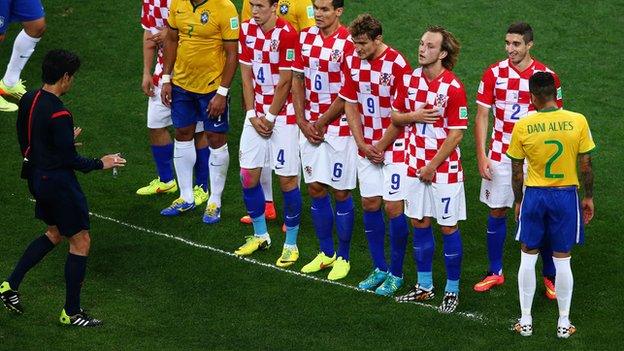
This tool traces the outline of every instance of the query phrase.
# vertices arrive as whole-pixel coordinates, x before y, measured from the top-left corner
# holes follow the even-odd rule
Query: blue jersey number
[[[366,100],[368,111],[370,114],[374,114],[375,112],[375,103],[372,97],[371,97]]]
[[[280,149],[278,152],[277,157],[277,161],[278,161],[280,165],[284,165],[285,161],[284,154],[284,149]]]
[[[516,103],[512,106],[512,110],[513,112],[510,118],[513,120],[518,120],[520,117],[517,115],[520,113],[521,109],[520,105]]]
[[[264,73],[263,68],[264,67],[260,67],[257,73],[257,77],[256,78],[262,83],[266,82],[265,81]]]
[[[314,82],[314,86],[315,90],[320,91],[322,88],[322,80],[321,76],[317,74],[315,77]]]

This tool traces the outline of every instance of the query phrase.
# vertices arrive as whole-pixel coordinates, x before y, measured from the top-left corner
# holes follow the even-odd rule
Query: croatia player
[[[434,239],[430,220],[435,217],[443,235],[443,250],[447,275],[445,294],[439,310],[444,313],[452,313],[458,305],[459,284],[462,256],[462,242],[457,222],[466,219],[466,210],[462,170],[459,145],[468,123],[466,96],[464,86],[452,71],[457,61],[460,46],[454,35],[440,26],[428,27],[420,41],[419,50],[419,62],[421,66],[405,77],[394,104],[393,122],[400,126],[409,125],[409,141],[406,158],[408,166],[408,194],[405,204],[405,212],[411,219],[414,230],[414,257],[418,271],[418,283],[406,294],[396,299],[400,301],[428,300],[434,297],[432,274],[432,264],[434,249]]]
[[[522,316],[513,329],[525,337],[532,334],[532,323],[531,308],[536,286],[535,271],[538,250],[544,241],[550,242],[557,274],[555,287],[559,313],[557,332],[558,338],[567,338],[577,330],[570,322],[569,315],[574,282],[570,264],[572,247],[576,244],[582,244],[584,239],[584,224],[588,224],[594,216],[592,159],[590,153],[595,147],[586,118],[581,114],[560,109],[555,76],[548,72],[536,72],[529,80],[530,99],[537,113],[527,116],[515,124],[506,156],[512,159],[512,184],[515,200],[515,213],[518,226],[516,237],[521,243],[521,259],[518,275],[519,298]],[[579,203],[577,165],[580,171],[584,190],[584,198]],[[523,168],[525,158],[528,164],[528,176],[523,194],[524,173]]]
[[[189,210],[195,207],[192,180],[193,168],[196,162],[204,162],[208,157],[209,165],[211,194],[203,218],[204,223],[215,223],[220,221],[221,207],[221,197],[225,183],[229,161],[226,133],[229,127],[229,87],[237,67],[238,13],[230,0],[199,1],[172,0],[168,20],[169,27],[164,44],[164,53],[161,97],[164,105],[172,107],[172,121],[176,131],[174,147],[174,164],[178,178],[180,197],[160,213],[166,216],[174,216]],[[193,141],[197,122],[203,124],[209,147],[209,156],[198,159]]]
[[[263,250],[270,247],[271,240],[267,230],[265,215],[265,201],[262,186],[259,182],[262,168],[270,165],[278,176],[284,199],[284,214],[286,229],[286,238],[282,253],[276,262],[276,266],[285,267],[292,265],[299,257],[296,241],[299,228],[302,202],[298,182],[300,162],[298,148],[299,132],[291,96],[292,66],[295,56],[295,46],[297,39],[297,32],[286,20],[277,17],[276,12],[277,0],[250,0],[253,18],[241,25],[239,44],[239,57],[246,111],[246,117],[241,137],[239,154],[244,201],[252,222],[255,235],[247,237],[246,242],[234,252],[238,255],[249,255],[259,249]]]
[[[342,70],[346,56],[353,52],[353,44],[348,29],[339,22],[344,10],[344,0],[314,0],[314,12],[317,25],[304,29],[300,34],[293,69],[294,73],[292,93],[297,120],[301,133],[300,149],[305,182],[312,200],[311,213],[316,234],[319,240],[320,253],[300,270],[304,273],[316,272],[324,268],[333,267],[328,276],[330,280],[340,279],[346,276],[350,268],[349,261],[350,246],[354,223],[354,211],[351,191],[356,185],[357,149],[344,113],[344,100],[337,96],[344,81],[344,75]],[[339,245],[336,253],[334,249],[333,231],[335,221]],[[333,188],[335,203],[335,213],[332,209],[328,188]]]
[[[277,10],[277,15],[287,21],[299,32],[304,29],[315,25],[313,8],[310,0],[279,0]],[[260,180],[265,197],[265,215],[267,220],[271,220],[276,218],[276,213],[273,201],[272,180],[272,171],[271,167],[263,167]],[[248,0],[244,0],[241,13],[241,21],[246,21],[252,18],[251,8]],[[239,219],[241,223],[248,224],[252,223],[251,219],[248,214]]]
[[[349,26],[355,47],[355,53],[346,59],[345,83],[339,94],[345,101],[345,111],[351,131],[356,142],[359,152],[357,171],[362,199],[364,227],[374,268],[369,276],[359,283],[359,288],[374,290],[376,294],[390,296],[403,285],[403,264],[408,234],[408,225],[403,210],[403,204],[406,194],[405,180],[407,167],[405,163],[405,127],[396,127],[392,122],[391,116],[393,99],[404,75],[409,74],[411,68],[403,55],[383,42],[381,23],[369,14],[364,14],[357,17]],[[391,264],[388,268],[385,256],[385,242],[386,232],[383,214],[381,210],[382,202],[390,224]]]
[[[23,28],[15,38],[10,59],[5,73],[3,77],[0,81],[0,95],[8,95],[18,100],[27,92],[20,77],[22,70],[30,58],[46,29],[45,13],[42,4],[40,0],[2,0],[0,3],[0,43],[4,41],[5,35],[10,23],[18,21],[22,23]],[[15,104],[7,101],[1,96],[0,97],[0,111],[9,112],[17,111],[19,107]]]
[[[482,180],[480,200],[490,208],[487,224],[487,245],[489,264],[488,272],[482,280],[474,285],[474,290],[480,292],[487,291],[493,287],[504,283],[503,267],[502,262],[507,224],[506,217],[508,208],[512,207],[514,198],[511,185],[511,162],[505,154],[508,147],[514,125],[518,120],[535,111],[535,107],[531,104],[528,80],[535,72],[544,71],[553,73],[550,69],[529,54],[533,44],[533,30],[527,23],[519,22],[509,26],[505,39],[505,46],[508,58],[493,64],[485,70],[477,92],[477,110],[474,130],[478,165]],[[544,284],[546,288],[546,296],[551,299],[555,299],[554,281],[555,271],[552,259],[552,251],[547,244],[542,250]],[[488,153],[485,148],[490,108],[493,110],[494,122]],[[562,98],[559,80],[555,74],[557,93],[557,105],[562,108]]]

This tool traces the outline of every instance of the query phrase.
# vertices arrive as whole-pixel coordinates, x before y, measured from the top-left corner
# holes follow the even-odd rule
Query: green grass
[[[513,2],[463,1],[347,1],[344,23],[363,12],[369,12],[383,20],[385,42],[402,51],[415,66],[418,40],[428,24],[442,24],[454,32],[463,44],[456,72],[466,86],[472,117],[475,111],[474,96],[483,68],[504,57],[503,38],[509,22],[526,19],[536,32],[533,55],[553,68],[562,80],[566,108],[587,115],[598,149],[594,156],[596,217],[586,231],[586,245],[575,249],[572,261],[576,284],[571,315],[580,332],[565,342],[555,339],[557,306],[543,297],[540,282],[534,304],[534,337],[522,339],[508,330],[519,311],[516,282],[519,248],[509,235],[505,258],[507,284],[487,294],[476,294],[470,289],[486,268],[485,225],[487,210],[478,200],[479,182],[471,129],[462,142],[469,219],[461,224],[465,244],[460,311],[483,315],[482,322],[456,315],[447,316],[414,304],[397,304],[387,299],[285,273],[123,226],[101,218],[92,218],[93,243],[83,295],[83,305],[107,323],[98,330],[65,329],[56,323],[64,298],[63,268],[66,252],[65,243],[30,272],[20,288],[27,313],[19,317],[0,312],[0,350],[63,349],[413,349],[420,347],[435,349],[564,349],[622,349],[622,343],[617,334],[624,304],[622,296],[623,276],[618,268],[622,261],[620,204],[623,194],[617,176],[623,166],[621,148],[624,130],[617,121],[621,116],[621,64],[624,4],[620,1]],[[133,196],[135,190],[154,176],[145,125],[146,100],[140,90],[141,52],[138,2],[120,1],[113,3],[50,0],[45,2],[48,30],[22,75],[31,89],[38,85],[42,57],[48,49],[63,47],[77,52],[84,61],[72,91],[63,99],[83,131],[81,154],[94,156],[121,151],[129,161],[116,180],[108,171],[79,176],[93,212],[147,229],[166,233],[231,252],[252,229],[237,223],[244,210],[238,178],[238,144],[243,118],[238,102],[232,103],[231,158],[222,223],[212,227],[200,223],[201,210],[179,218],[163,219],[157,212],[173,200],[173,195],[149,198]],[[18,179],[20,160],[15,133],[15,114],[3,113],[0,117],[0,148],[4,151],[0,171],[0,201],[4,204],[0,219],[5,224],[0,239],[0,276],[8,275],[27,244],[45,228],[33,218],[33,206],[24,182]],[[352,272],[343,282],[353,286],[368,273],[370,262],[358,211],[352,249]],[[305,210],[299,244],[302,254],[295,271],[314,256],[318,247],[308,214]],[[270,224],[275,247],[252,257],[272,265],[279,254],[282,241],[278,223]],[[440,234],[436,234],[438,245],[433,274],[439,288],[444,284]],[[0,52],[0,66],[6,64],[18,26],[13,24]],[[406,281],[413,284],[415,275],[410,248],[406,258]],[[237,77],[233,101],[238,101],[239,81]],[[278,190],[275,201],[282,204]]]

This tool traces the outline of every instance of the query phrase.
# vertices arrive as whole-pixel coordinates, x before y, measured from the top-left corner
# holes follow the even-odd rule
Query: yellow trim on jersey
[[[305,28],[313,26],[316,24],[314,17],[314,10],[311,0],[280,0],[278,3],[276,12],[278,16],[286,20],[299,32]],[[249,5],[249,0],[243,0],[243,4],[241,14],[241,22],[248,20],[252,17],[250,3]]]
[[[239,21],[238,14],[234,5],[230,0],[207,0],[195,6],[190,0],[171,0],[168,21],[171,27],[177,29],[179,38],[178,42],[177,55],[173,71],[173,83],[186,90],[196,93],[209,93],[216,90],[220,84],[226,60],[223,42],[238,40],[239,28]]]
[[[526,186],[551,187],[578,185],[577,162],[578,155],[592,151],[595,147],[586,118],[581,114],[561,109],[562,110],[541,111],[523,118],[515,124],[507,156],[514,160],[521,160],[526,158],[528,162],[528,174]]]

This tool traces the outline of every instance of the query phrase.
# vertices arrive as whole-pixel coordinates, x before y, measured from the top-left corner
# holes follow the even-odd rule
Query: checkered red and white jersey
[[[149,31],[153,34],[160,28],[163,28],[167,26],[167,20],[169,13],[169,4],[170,0],[143,0],[141,19],[141,24],[143,29]],[[153,81],[154,85],[158,86],[163,69],[163,53],[162,48],[159,47],[157,53],[157,59],[153,74]]]
[[[274,28],[264,33],[253,18],[241,24],[239,39],[239,62],[252,68],[254,79],[255,101],[255,110],[258,116],[264,116],[268,111],[274,97],[276,87],[279,81],[280,70],[291,70],[295,57],[295,46],[297,39],[297,33],[291,24],[279,17]],[[287,100],[277,116],[275,124],[296,124],[296,118],[290,92]]]
[[[305,109],[305,118],[310,121],[316,121],[330,106],[333,101],[337,98],[344,81],[343,65],[347,56],[353,53],[354,47],[349,31],[346,27],[341,26],[331,35],[324,37],[317,26],[312,26],[301,31],[296,49],[296,58],[292,70],[304,73],[306,94]],[[346,117],[342,115],[327,126],[326,134],[336,136],[351,136],[350,130]]]
[[[509,59],[505,59],[490,66],[485,70],[477,92],[477,103],[488,108],[493,107],[494,122],[489,149],[489,158],[496,161],[511,162],[506,154],[511,138],[511,134],[516,121],[528,114],[535,112],[535,108],[530,100],[529,79],[534,73],[542,71],[548,72],[554,75],[557,92],[557,103],[560,108],[563,106],[561,86],[558,76],[544,64],[536,60],[521,73],[512,65]]]
[[[408,176],[415,177],[417,170],[427,165],[435,156],[447,137],[450,129],[467,129],[468,122],[466,93],[463,85],[452,71],[445,70],[437,77],[429,82],[425,76],[421,66],[409,74],[405,75],[402,84],[399,88],[393,108],[401,112],[410,112],[422,107],[430,109],[434,107],[441,109],[442,117],[435,124],[415,123],[408,126],[408,143],[406,157],[406,163],[408,167]],[[442,162],[436,170],[433,182],[446,184],[462,182],[464,177],[460,157],[461,155],[459,145],[451,153],[447,159]]]
[[[404,75],[410,72],[411,68],[404,56],[395,49],[388,47],[379,57],[371,61],[362,60],[355,54],[347,56],[345,70],[345,83],[339,94],[346,102],[357,103],[361,118],[364,141],[369,144],[379,141],[391,123],[391,116],[392,106],[397,88],[401,84],[401,80]],[[385,161],[393,163],[398,162],[404,162],[405,156],[405,132],[399,134],[396,140],[385,151]],[[360,157],[365,155],[359,151]]]

